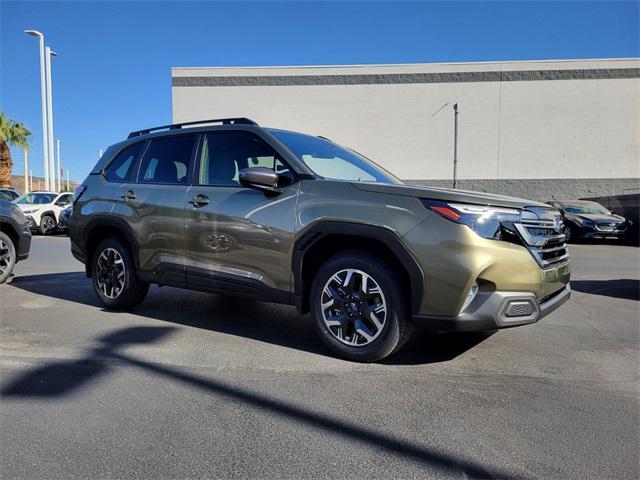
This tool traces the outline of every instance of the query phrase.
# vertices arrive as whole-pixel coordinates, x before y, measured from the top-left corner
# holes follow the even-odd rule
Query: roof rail
[[[239,117],[237,118],[229,118],[213,119],[194,121],[175,124],[171,124],[132,132],[128,135],[129,139],[139,136],[146,135],[152,132],[165,129],[169,130],[180,129],[186,126],[215,123],[221,123],[224,125],[236,124],[253,125],[257,126],[258,124],[254,121],[244,117]]]

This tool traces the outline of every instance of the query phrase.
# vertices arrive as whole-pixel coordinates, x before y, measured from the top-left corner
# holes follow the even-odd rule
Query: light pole
[[[24,149],[24,193],[26,194],[30,191],[29,188],[29,180],[28,159],[28,151],[26,147]]]
[[[66,171],[66,183],[67,187],[66,190],[69,191],[70,191],[69,171],[69,169],[68,168]]]
[[[35,30],[25,30],[25,33],[39,38],[40,56],[41,91],[42,128],[43,134],[43,153],[44,171],[45,189],[49,190],[49,182],[48,178],[49,162],[48,135],[46,105],[47,92],[45,72],[45,59],[44,36],[43,34]]]
[[[48,45],[46,48],[46,72],[47,94],[47,114],[48,116],[47,121],[48,131],[47,135],[49,148],[49,170],[50,186],[51,190],[56,190],[57,186],[56,184],[55,165],[54,151],[53,132],[53,122],[52,99],[52,83],[51,60],[51,56],[57,56],[58,54],[52,51]]]
[[[60,192],[62,188],[62,173],[61,169],[60,148],[60,143],[61,143],[60,139],[56,139],[57,149],[57,173],[56,177],[57,179],[57,190]]]

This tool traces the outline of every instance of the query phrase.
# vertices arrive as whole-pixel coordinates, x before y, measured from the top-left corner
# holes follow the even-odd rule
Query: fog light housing
[[[524,317],[532,315],[535,311],[534,305],[530,301],[524,300],[526,301],[513,301],[509,303],[505,312],[506,317]]]
[[[461,312],[464,312],[466,309],[472,302],[475,298],[478,292],[478,284],[474,283],[470,289],[464,302],[461,309]]]

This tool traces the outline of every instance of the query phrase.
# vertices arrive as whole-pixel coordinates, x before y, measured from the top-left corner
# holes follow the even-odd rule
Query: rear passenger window
[[[119,154],[116,157],[111,163],[108,168],[105,175],[106,180],[112,182],[122,182],[127,181],[145,142],[139,142],[126,148]]]
[[[196,136],[194,135],[181,135],[177,136],[152,140],[143,158],[139,172],[138,182],[163,183],[173,183],[182,184],[187,182],[188,174],[191,162]]]

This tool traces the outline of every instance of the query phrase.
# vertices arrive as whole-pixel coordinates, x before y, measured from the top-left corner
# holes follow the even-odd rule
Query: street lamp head
[[[51,52],[49,52],[51,56],[59,56],[57,53],[51,50],[49,51]]]
[[[23,31],[29,35],[43,38],[44,38],[44,36],[41,32],[34,30],[25,30]]]

